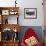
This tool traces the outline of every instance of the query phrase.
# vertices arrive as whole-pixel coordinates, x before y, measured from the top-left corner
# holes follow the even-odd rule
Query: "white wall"
[[[18,5],[20,8],[19,12],[20,10],[19,15],[20,15],[19,18],[19,24],[22,26],[43,26],[43,19],[44,15],[43,17],[43,11],[42,0],[17,0],[18,1]],[[37,8],[37,19],[24,19],[24,8]],[[15,6],[15,5],[14,1],[16,0],[9,0],[10,1],[6,0],[0,0],[0,6],[4,7],[4,6],[8,7],[6,6]]]
[[[42,0],[24,0],[24,3],[21,3],[21,6],[22,8],[20,8],[20,17],[19,19],[22,26],[25,26],[26,25],[26,26],[43,26],[43,18],[44,16],[43,16],[43,6],[42,6]],[[24,19],[24,8],[37,8],[37,19]],[[20,19],[20,18],[22,18]],[[23,4],[24,4],[24,5]]]

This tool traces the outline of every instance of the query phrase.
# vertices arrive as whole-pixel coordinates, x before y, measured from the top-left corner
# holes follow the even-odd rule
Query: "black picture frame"
[[[24,8],[24,19],[37,19],[37,8]]]

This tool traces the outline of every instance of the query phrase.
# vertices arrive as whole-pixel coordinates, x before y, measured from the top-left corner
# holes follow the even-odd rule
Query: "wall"
[[[43,9],[42,2],[44,1],[40,0],[20,0],[22,1],[18,0],[16,1],[18,1],[18,5],[16,5],[20,7],[19,12],[19,16],[20,14],[19,18],[19,22],[20,26],[36,26],[31,28],[35,29],[35,32],[37,32],[37,34],[41,42],[43,41],[42,37],[43,39],[43,33],[42,26],[44,26],[43,23],[44,25],[43,20],[44,20]],[[24,8],[37,8],[37,19],[24,19]],[[4,7],[8,7],[12,6],[10,7],[14,6],[15,6],[15,5],[14,1],[16,0],[8,0],[10,1],[6,0],[0,0],[0,6],[2,7],[6,6]],[[27,27],[21,27],[20,36],[20,40],[22,37],[21,37],[23,34],[23,33]],[[9,21],[11,18],[13,17],[9,17]],[[15,19],[15,18],[14,17],[14,19]],[[13,22],[14,22],[14,21],[13,20]],[[22,34],[22,35],[21,35],[21,34]]]
[[[43,17],[43,11],[42,0],[20,0],[22,1],[18,0],[17,0],[18,4],[19,8],[20,6],[19,15],[20,15],[19,18],[19,24],[22,26],[43,26],[44,22],[43,24],[43,19],[44,15]],[[37,8],[37,19],[24,19],[24,8]],[[15,5],[14,1],[16,0],[8,0],[10,1],[6,0],[0,0],[0,6],[4,7],[5,5],[5,7],[9,6],[7,7],[11,6],[15,6]]]
[[[44,15],[43,17],[43,11],[42,0],[25,0],[24,3],[21,3],[20,14],[20,18],[19,17],[20,22],[21,25],[24,26],[43,26],[43,19]],[[24,19],[24,8],[37,8],[37,19]],[[24,4],[24,5],[23,6],[23,4]],[[20,19],[21,18],[21,21]]]

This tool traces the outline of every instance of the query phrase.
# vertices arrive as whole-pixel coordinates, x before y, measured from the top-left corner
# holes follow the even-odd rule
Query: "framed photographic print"
[[[27,19],[36,19],[37,17],[37,8],[24,8],[24,18]]]
[[[17,11],[13,9],[14,10],[10,10],[9,13],[11,15],[16,15],[18,12]]]
[[[2,15],[9,15],[9,10],[2,10]]]

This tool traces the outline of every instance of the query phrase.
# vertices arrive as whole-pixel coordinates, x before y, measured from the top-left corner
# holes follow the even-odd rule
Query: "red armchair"
[[[31,28],[27,29],[27,31],[25,33],[24,37],[22,39],[21,46],[34,46],[41,46],[40,42],[37,40],[37,36],[33,29]],[[31,41],[32,41],[32,44],[32,45],[31,44],[31,42],[28,41]],[[31,40],[35,39],[34,40],[34,41],[33,41]],[[34,42],[36,43],[33,45]],[[30,45],[27,44],[29,43]]]

